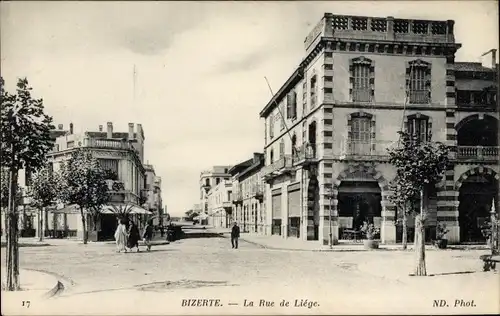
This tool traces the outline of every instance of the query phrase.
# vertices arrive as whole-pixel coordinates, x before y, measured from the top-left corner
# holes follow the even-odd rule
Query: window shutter
[[[297,101],[296,92],[294,91],[292,91],[291,95],[290,93],[291,109],[291,118],[296,118],[297,116]]]
[[[284,152],[285,146],[283,138],[280,143],[280,157],[283,157],[284,156]]]
[[[286,98],[286,109],[287,113],[286,114],[286,118],[289,119],[292,117],[292,100],[292,95],[293,94],[289,93]]]
[[[419,134],[420,140],[421,142],[425,142],[427,138],[427,120],[421,119],[420,121],[419,119],[420,136]]]

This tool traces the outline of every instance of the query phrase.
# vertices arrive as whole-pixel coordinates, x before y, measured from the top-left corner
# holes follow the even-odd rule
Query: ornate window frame
[[[417,59],[406,62],[406,83],[405,81],[407,99],[409,104],[430,104],[432,99],[432,93],[431,95],[432,88],[431,84],[432,76],[432,63],[428,62],[421,59]],[[420,69],[424,71],[424,90],[412,90],[411,85],[412,80],[411,75],[412,69],[416,69],[414,68]],[[411,97],[411,91],[423,91],[427,90],[427,102],[412,102]]]
[[[409,134],[409,127],[410,121],[415,120],[423,120],[427,121],[427,132],[429,136],[428,142],[432,137],[432,117],[419,113],[421,112],[416,112],[418,113],[411,114],[404,117],[404,131]]]
[[[349,98],[350,102],[374,102],[375,82],[375,65],[374,61],[370,59],[363,56],[353,58],[349,60]],[[369,96],[369,101],[360,101],[354,100],[354,90],[356,90],[354,73],[356,65],[365,65],[369,66],[368,84]]]
[[[349,153],[351,153],[351,145],[353,140],[352,135],[353,134],[352,125],[353,119],[358,118],[366,118],[370,119],[370,147],[371,151],[375,151],[376,130],[376,126],[375,115],[362,111],[351,113],[347,115],[347,141]]]

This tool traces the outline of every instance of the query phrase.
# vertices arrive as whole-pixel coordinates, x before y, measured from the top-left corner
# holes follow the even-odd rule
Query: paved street
[[[11,301],[5,312],[40,314],[61,314],[124,313],[128,314],[203,313],[229,314],[234,313],[259,314],[279,311],[286,314],[299,313],[367,313],[408,312],[409,308],[418,312],[435,313],[483,313],[499,311],[498,273],[481,273],[481,265],[477,257],[486,251],[427,251],[428,272],[434,276],[420,278],[408,276],[412,269],[413,253],[397,251],[345,252],[307,252],[268,250],[242,241],[241,249],[231,250],[228,239],[218,238],[181,240],[169,245],[157,246],[150,252],[119,254],[114,252],[114,246],[107,244],[88,244],[69,243],[51,247],[21,248],[21,268],[43,270],[56,276],[65,284],[65,289],[60,295],[45,301],[33,298],[29,308],[20,308],[22,296]],[[289,300],[293,306],[295,299],[299,299],[317,300],[318,307],[255,307],[261,298],[279,305],[282,299]],[[182,299],[206,299],[219,298],[224,307],[182,307]],[[474,301],[475,307],[453,307],[455,300]],[[445,299],[450,307],[433,307],[433,300]],[[254,307],[243,307],[244,299],[254,300]],[[234,307],[228,303],[238,303]]]

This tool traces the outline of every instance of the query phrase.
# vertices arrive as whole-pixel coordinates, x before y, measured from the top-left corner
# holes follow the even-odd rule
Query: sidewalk
[[[340,240],[338,244],[334,245],[331,249],[328,245],[322,245],[317,241],[307,241],[296,238],[282,238],[281,236],[273,235],[257,235],[246,233],[242,233],[240,236],[240,241],[248,242],[266,249],[279,250],[309,251],[324,252],[371,251],[364,249],[362,240],[356,243],[349,241]],[[485,245],[449,245],[447,250],[485,250],[490,249]],[[379,250],[386,251],[402,251],[402,244],[379,244]],[[223,238],[230,238],[230,229],[220,229],[210,228],[211,231],[219,233]],[[433,245],[426,245],[426,250],[437,250]],[[413,251],[413,243],[408,243],[407,251]],[[440,251],[447,251],[445,250],[438,250]]]
[[[46,273],[32,270],[20,269],[20,283],[21,291],[11,292],[5,291],[7,273],[6,272],[6,267],[2,266],[2,279],[1,283],[2,291],[2,299],[6,297],[8,301],[11,298],[15,298],[19,296],[26,300],[26,298],[48,298],[53,296],[60,290],[62,286],[56,277]]]

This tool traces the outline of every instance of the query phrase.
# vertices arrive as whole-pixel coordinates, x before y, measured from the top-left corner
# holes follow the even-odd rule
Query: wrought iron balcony
[[[253,184],[251,188],[251,196],[258,198],[259,198],[263,197],[264,191],[264,186],[261,184]]]
[[[371,89],[367,88],[365,89],[353,89],[352,94],[352,98],[353,102],[371,102],[372,100],[372,94]]]
[[[342,151],[340,154],[340,159],[359,160],[388,160],[389,156],[387,150],[397,145],[397,141],[354,141],[346,142],[343,147]]]
[[[301,147],[296,148],[295,153],[293,157],[293,164],[296,165],[306,165],[317,161],[316,145],[314,144],[305,143],[300,146]]]
[[[130,150],[134,150],[135,152],[135,149],[131,143],[127,141],[119,139],[103,139],[85,138],[83,144],[84,147],[100,148],[105,149],[109,149]]]
[[[290,155],[285,155],[280,158],[271,164],[264,167],[263,166],[262,172],[263,176],[267,178],[271,178],[275,176],[279,175],[292,169],[292,156]]]
[[[411,90],[413,91],[409,91],[409,103],[412,104],[426,104],[430,103],[429,91],[427,90]]]
[[[475,161],[473,160],[486,161],[498,161],[499,153],[499,146],[457,146],[457,160],[470,160]]]
[[[243,200],[243,196],[242,192],[238,190],[239,191],[233,191],[232,195],[232,199],[233,203],[235,203],[242,202]]]

